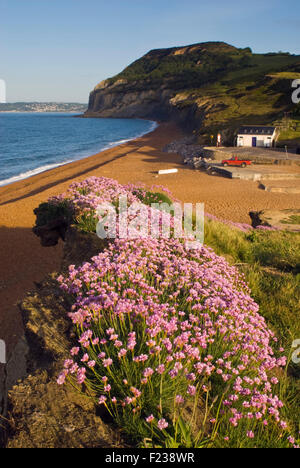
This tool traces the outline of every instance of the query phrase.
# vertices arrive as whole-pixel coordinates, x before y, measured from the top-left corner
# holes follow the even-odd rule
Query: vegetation
[[[186,47],[156,50],[150,52],[132,64],[119,74],[107,82],[120,87],[120,91],[124,92],[163,88],[171,91],[173,95],[171,102],[173,106],[180,110],[187,108],[198,109],[199,115],[195,114],[198,125],[194,129],[198,131],[200,142],[210,143],[212,134],[215,139],[219,131],[224,130],[223,140],[233,143],[233,134],[241,124],[270,124],[283,117],[285,112],[296,112],[296,105],[292,103],[291,97],[292,93],[291,82],[300,76],[300,57],[285,53],[253,54],[250,48],[239,49],[224,43],[212,43],[194,44]],[[283,135],[281,139],[291,143],[300,136],[291,127],[289,135]],[[201,118],[204,112],[205,119]]]
[[[50,203],[42,203],[38,208],[33,211],[36,216],[36,227],[41,227],[46,225],[51,222],[56,220],[59,218],[63,218],[69,225],[72,222],[74,213],[72,207],[67,200],[56,204]]]
[[[300,215],[294,215],[290,216],[290,217],[286,219],[281,221],[282,224],[300,224]]]
[[[294,119],[293,117],[289,118],[284,118],[278,122],[279,129],[280,127],[280,132],[278,140],[278,144],[281,146],[285,145],[296,144],[300,145],[300,106],[295,106],[294,115]]]
[[[214,248],[217,253],[225,256],[231,263],[236,264],[245,275],[246,280],[252,292],[252,296],[260,307],[260,312],[275,332],[279,340],[278,347],[283,346],[288,354],[291,353],[291,346],[294,340],[299,339],[300,335],[300,306],[299,302],[300,292],[300,235],[284,232],[254,232],[247,234],[209,220],[206,224],[206,243]],[[288,419],[293,423],[296,433],[300,428],[300,369],[291,363],[287,373],[280,376],[281,391],[286,403],[285,412]]]
[[[101,254],[78,268],[71,266],[69,274],[58,279],[73,306],[70,314],[76,335],[71,352],[58,379],[60,385],[67,380],[107,410],[132,443],[147,447],[296,447],[299,430],[299,367],[290,362],[292,341],[300,337],[299,305],[300,285],[300,236],[283,232],[258,231],[208,219],[206,225],[206,244],[212,247],[189,251],[181,240],[144,238],[136,240],[117,239]],[[119,196],[127,195],[129,203],[138,199],[144,203],[166,198],[134,186],[122,186],[113,180],[92,178],[79,184],[73,184],[66,194],[50,200],[50,204],[69,203],[81,228],[90,232],[90,222],[101,199],[117,207]]]

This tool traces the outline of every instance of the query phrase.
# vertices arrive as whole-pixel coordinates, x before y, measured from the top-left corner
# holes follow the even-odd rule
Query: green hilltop
[[[99,84],[91,94],[89,112],[113,116],[125,116],[150,117],[162,120],[175,119],[198,132],[200,140],[210,141],[211,136],[221,130],[226,138],[230,140],[236,128],[242,124],[276,124],[281,126],[286,140],[300,141],[300,106],[292,103],[292,81],[300,77],[300,56],[292,55],[286,52],[255,54],[248,48],[241,49],[221,42],[210,42],[187,46],[153,50],[132,64],[119,74]],[[119,94],[119,100],[107,99],[107,94],[114,95]],[[127,98],[136,95],[136,102]],[[123,99],[128,111],[122,108]],[[289,113],[287,122],[286,113]]]

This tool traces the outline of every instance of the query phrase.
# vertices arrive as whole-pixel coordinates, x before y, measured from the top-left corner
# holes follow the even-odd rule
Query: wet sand
[[[230,219],[237,222],[250,222],[248,214],[250,210],[300,208],[300,195],[270,193],[258,189],[258,184],[254,182],[227,179],[207,175],[182,165],[179,155],[162,153],[162,149],[166,144],[183,136],[180,130],[173,124],[162,124],[159,128],[146,136],[95,155],[32,177],[5,187],[0,187],[0,339],[5,339],[10,350],[22,333],[21,317],[16,304],[48,273],[59,269],[62,253],[62,244],[51,248],[42,248],[38,240],[31,231],[35,221],[33,210],[50,196],[64,192],[73,180],[83,180],[90,176],[103,176],[117,179],[120,183],[141,182],[149,186],[155,184],[165,186],[171,190],[177,198],[184,202],[205,202],[206,211],[224,219]],[[157,177],[158,169],[178,168],[179,173]]]

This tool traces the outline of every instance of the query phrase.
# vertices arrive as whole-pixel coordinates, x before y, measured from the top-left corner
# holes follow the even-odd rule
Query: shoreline
[[[35,221],[33,210],[50,197],[65,192],[73,181],[81,181],[91,176],[102,176],[118,180],[122,184],[143,182],[147,187],[154,185],[164,186],[171,190],[175,197],[183,202],[196,203],[205,202],[205,211],[222,219],[243,223],[249,223],[249,210],[258,211],[268,209],[300,208],[300,197],[261,191],[255,182],[228,179],[210,176],[183,165],[180,156],[174,153],[166,153],[161,150],[169,143],[182,138],[185,134],[173,123],[162,123],[154,130],[138,138],[90,156],[13,183],[0,188],[0,301],[1,305],[0,318],[0,339],[4,339],[7,343],[9,354],[23,334],[23,327],[17,303],[49,273],[60,270],[63,246],[61,242],[57,247],[41,248],[38,238],[31,232]],[[157,176],[159,169],[178,168],[177,174]]]
[[[39,204],[45,201],[51,196],[64,192],[74,180],[85,179],[103,166],[110,164],[115,159],[119,159],[126,156],[132,145],[138,148],[155,133],[160,130],[160,123],[152,121],[155,128],[143,135],[124,142],[119,142],[111,147],[91,155],[82,158],[4,185],[0,187],[0,301],[1,305],[0,314],[0,338],[6,342],[8,359],[23,334],[23,325],[17,303],[24,298],[27,292],[35,289],[37,284],[44,279],[46,275],[60,269],[63,251],[62,241],[57,247],[44,248],[40,246],[39,240],[32,232],[32,228],[35,222],[35,217],[33,211]]]
[[[87,155],[83,155],[75,159],[71,159],[67,161],[59,163],[55,163],[39,167],[3,180],[0,180],[0,188],[8,186],[13,184],[16,182],[23,181],[30,178],[35,176],[52,170],[61,167],[65,166],[74,162],[81,161],[92,156],[89,154]],[[103,152],[114,148],[121,145],[138,139],[155,131],[158,127],[160,125],[159,122],[145,119],[134,119],[137,120],[144,120],[152,124],[148,132],[146,132],[128,139],[113,142],[102,148],[94,154],[99,154]],[[76,118],[83,117],[82,115],[72,115]],[[28,114],[32,114],[35,112],[28,112]],[[61,112],[61,114],[67,114],[62,112]],[[37,111],[35,114],[39,114]]]

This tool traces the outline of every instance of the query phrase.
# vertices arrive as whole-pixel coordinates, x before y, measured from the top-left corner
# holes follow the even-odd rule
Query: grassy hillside
[[[203,142],[211,142],[211,135],[215,135],[221,130],[225,139],[232,139],[235,131],[240,124],[271,124],[282,119],[286,112],[291,112],[296,121],[296,128],[290,125],[288,134],[284,134],[281,139],[290,143],[300,137],[298,126],[299,120],[299,107],[292,103],[291,97],[292,93],[291,81],[300,77],[300,57],[286,53],[253,54],[250,48],[240,49],[224,43],[212,42],[168,49],[153,50],[129,66],[118,75],[106,81],[106,85],[119,89],[121,93],[135,91],[155,90],[161,88],[171,92],[170,104],[178,110],[189,113],[187,109],[192,109],[197,123],[194,127]],[[103,84],[99,84],[95,91],[100,90]]]

